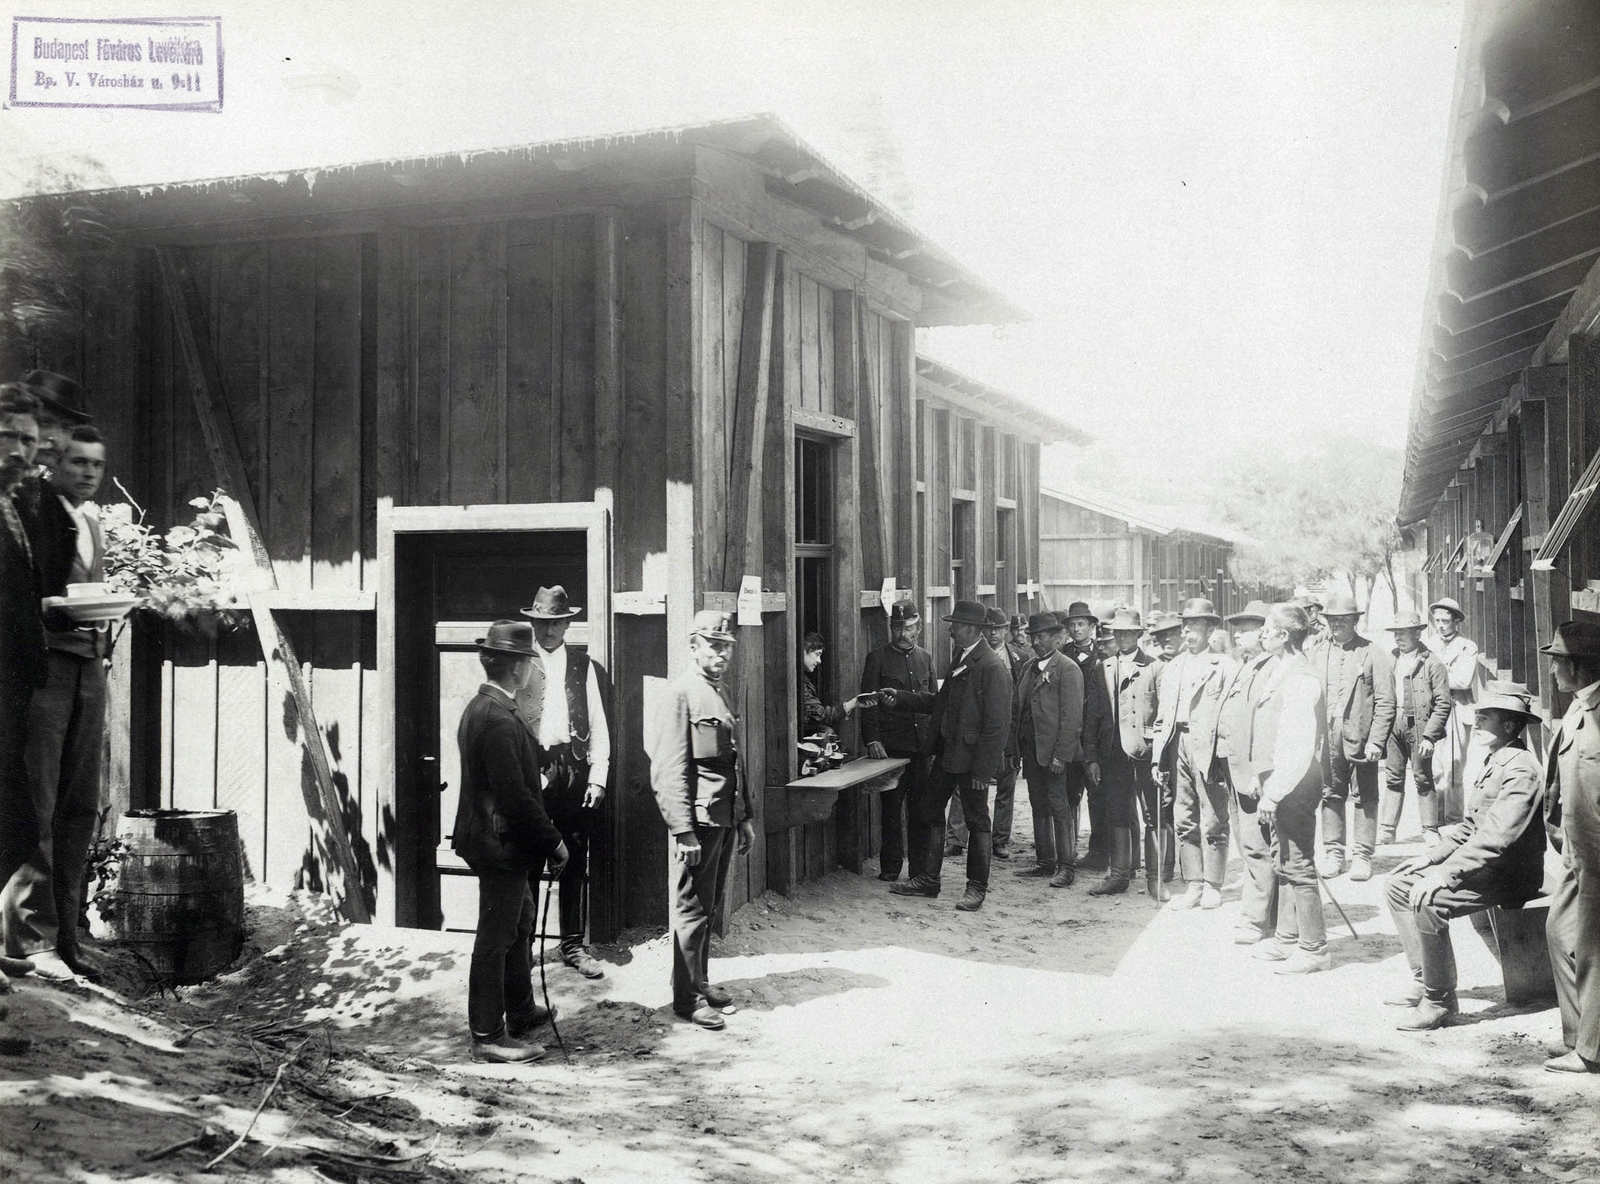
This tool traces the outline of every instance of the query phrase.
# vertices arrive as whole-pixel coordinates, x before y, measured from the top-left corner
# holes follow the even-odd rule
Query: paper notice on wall
[[[745,575],[742,580],[737,602],[737,623],[742,626],[761,626],[762,592],[761,577],[753,575]]]
[[[893,604],[896,598],[896,580],[893,576],[883,580],[880,593],[881,606],[886,616],[891,614]]]

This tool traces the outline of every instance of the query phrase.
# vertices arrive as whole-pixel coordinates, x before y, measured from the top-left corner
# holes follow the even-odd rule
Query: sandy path
[[[676,1023],[666,1006],[668,950],[662,937],[607,952],[612,974],[598,986],[557,967],[549,975],[573,1058],[515,1070],[466,1063],[463,1014],[468,941],[457,935],[341,928],[316,911],[261,910],[257,956],[220,984],[141,1005],[143,1020],[103,1000],[26,982],[9,999],[8,1027],[36,1035],[30,1054],[0,1059],[0,1180],[172,1179],[194,1174],[211,1154],[191,1149],[141,1169],[137,1155],[196,1133],[203,1120],[236,1135],[298,1031],[316,1032],[306,1088],[286,1087],[237,1159],[239,1178],[653,1181],[1246,1181],[1600,1180],[1600,1084],[1543,1073],[1544,1046],[1559,1036],[1556,1014],[1505,1008],[1497,968],[1466,922],[1455,926],[1465,1013],[1461,1024],[1431,1035],[1400,1034],[1380,999],[1402,980],[1398,946],[1378,899],[1382,882],[1334,885],[1362,936],[1335,931],[1333,973],[1283,979],[1230,942],[1236,905],[1181,915],[1155,909],[1141,891],[1105,900],[1016,878],[1001,864],[983,913],[956,914],[952,901],[891,898],[877,881],[841,873],[788,899],[768,896],[735,916],[714,967],[740,1004],[723,1034]],[[315,1146],[426,1156],[402,1171],[316,1156]],[[393,1091],[339,1123],[311,1090],[345,1099]],[[238,1035],[269,1023],[302,1025],[276,1045]],[[162,1050],[188,1026],[216,1020],[182,1049]],[[286,1133],[288,1141],[258,1167],[247,1167]]]

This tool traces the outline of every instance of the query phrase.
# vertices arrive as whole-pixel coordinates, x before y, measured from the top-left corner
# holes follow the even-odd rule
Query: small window
[[[831,448],[822,441],[800,438],[796,442],[796,542],[802,544],[831,545],[833,532]]]

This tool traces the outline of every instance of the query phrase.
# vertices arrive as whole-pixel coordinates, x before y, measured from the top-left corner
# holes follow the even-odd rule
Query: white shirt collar
[[[491,690],[498,693],[502,697],[509,703],[514,706],[516,702],[515,696],[497,684],[492,682],[486,682],[482,684],[482,689]]]

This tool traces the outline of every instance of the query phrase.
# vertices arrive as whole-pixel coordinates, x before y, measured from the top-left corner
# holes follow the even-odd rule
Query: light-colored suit
[[[1547,817],[1553,839],[1559,837],[1563,867],[1547,920],[1547,934],[1566,1044],[1588,1060],[1600,1062],[1600,682],[1579,691],[1554,731],[1546,764]]]
[[[1212,776],[1221,703],[1236,666],[1230,658],[1208,651],[1196,655],[1186,651],[1174,657],[1160,677],[1157,716],[1152,749],[1163,768],[1172,770],[1174,781],[1174,825],[1183,879],[1191,885],[1201,880],[1219,889],[1225,872],[1229,837],[1228,794],[1221,780]]]

